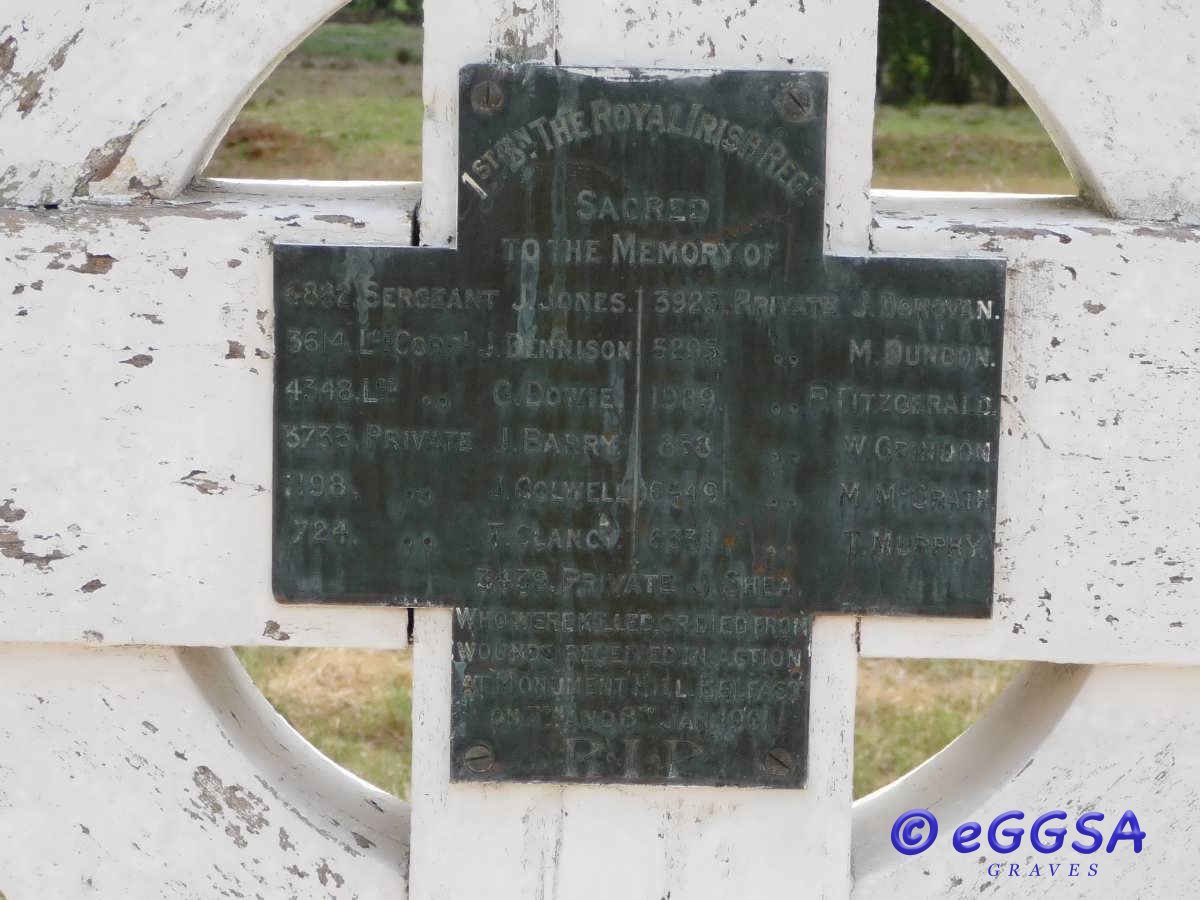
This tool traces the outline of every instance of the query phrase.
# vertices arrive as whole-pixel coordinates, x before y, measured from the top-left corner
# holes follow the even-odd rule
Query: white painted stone
[[[407,184],[362,187],[294,184],[265,189],[229,182],[175,202],[133,206],[88,205],[55,212],[0,210],[0,294],[4,299],[0,352],[6,361],[6,427],[0,433],[0,458],[22,462],[8,471],[1,491],[0,632],[9,640],[208,645],[263,644],[404,646],[408,615],[401,609],[340,609],[276,604],[270,586],[273,318],[271,295],[271,241],[409,243],[416,190]]]
[[[142,899],[212,897],[366,897],[403,896],[407,869],[408,806],[329,763],[273,712],[229,651],[10,645],[0,648],[0,840],[7,849],[0,887],[6,897],[116,897]]]
[[[856,804],[854,818],[853,898],[935,897],[1190,897],[1197,868],[1190,827],[1200,798],[1200,720],[1194,699],[1200,687],[1200,672],[1195,668],[1087,667],[1036,665],[1019,678],[975,726],[941,752],[896,783]],[[1033,851],[1028,833],[1038,815],[1058,809],[1068,813],[1066,842],[1089,840],[1075,830],[1076,819],[1087,810],[1104,813],[1104,820],[1093,824],[1107,841],[1123,812],[1132,809],[1147,837],[1139,855],[1127,841],[1087,856],[1073,851],[1045,854]],[[905,857],[893,850],[888,834],[895,819],[912,808],[929,808],[940,823],[934,846],[917,856]],[[1019,849],[1005,855],[988,847],[986,831],[993,818],[1009,810],[1024,810],[1025,820],[1009,824],[1026,829]],[[952,849],[953,830],[968,820],[980,823],[985,831],[980,851],[962,854]],[[1011,876],[1011,864],[1027,874],[1035,863],[1041,865],[1042,877]],[[1057,875],[1045,875],[1048,861],[1063,864]],[[1079,863],[1079,877],[1069,877],[1069,863]],[[988,872],[988,865],[1001,863],[1003,876]],[[1093,862],[1099,868],[1093,877],[1086,873]]]
[[[1200,627],[1195,611],[1200,594],[1200,518],[1180,511],[1200,507],[1200,482],[1194,477],[1200,410],[1192,400],[1200,390],[1200,310],[1194,302],[1194,286],[1200,278],[1200,230],[1176,225],[1115,221],[1087,211],[1074,202],[881,192],[875,202],[873,249],[882,254],[1002,255],[1009,260],[998,498],[996,602],[991,620],[943,621],[877,617],[862,620],[862,652],[869,656],[928,656],[1092,662],[1107,661],[1197,663]]]
[[[263,3],[193,0],[165,3],[112,0],[82,4],[68,0],[7,0],[0,21],[0,205],[60,204],[79,196],[108,195],[174,197],[207,161],[242,105],[283,56],[346,0],[292,0]]]
[[[424,241],[453,245],[458,66],[487,59],[614,65],[829,69],[832,83],[826,246],[841,253],[1004,255],[1012,267],[1005,366],[996,614],[990,621],[822,617],[814,627],[810,784],[807,791],[449,784],[449,612],[417,614],[411,897],[685,897],[978,895],[987,877],[974,857],[899,858],[885,841],[896,812],[929,804],[950,823],[1011,808],[1090,803],[1145,811],[1155,855],[1106,869],[1105,892],[1169,895],[1196,871],[1184,838],[1195,805],[1196,549],[1200,544],[1195,464],[1200,232],[1176,222],[1198,222],[1194,82],[1200,11],[1169,0],[1061,4],[936,0],[1013,73],[1095,201],[1118,221],[1069,201],[883,194],[868,202],[875,12],[872,2],[728,3],[635,0],[619,8],[552,0],[525,6],[455,0],[427,6]],[[7,866],[0,889],[13,896],[204,896],[234,889],[249,896],[403,896],[408,890],[407,809],[322,761],[274,716],[224,652],[119,646],[271,644],[396,647],[404,643],[404,611],[279,606],[270,595],[271,359],[270,241],[279,240],[408,244],[416,185],[227,182],[183,191],[253,87],[336,2],[136,4],[126,1],[19,3],[0,25],[0,326],[5,382],[0,499],[0,830],[8,844],[37,849]],[[960,656],[1106,664],[1093,669],[1040,666],[977,727],[920,771],[850,811],[856,643],[869,656]],[[988,887],[989,895],[1030,893],[1028,882]],[[1088,888],[1040,881],[1033,890],[1068,894]],[[59,211],[13,207],[64,202]]]
[[[1172,0],[1061,0],[1050,4],[1034,0],[930,0],[945,12],[995,60],[1039,115],[1086,195],[1100,208],[1116,216],[1200,224],[1200,169],[1195,162],[1200,130],[1200,107],[1196,103],[1194,85],[1200,57],[1200,21],[1194,4]]]

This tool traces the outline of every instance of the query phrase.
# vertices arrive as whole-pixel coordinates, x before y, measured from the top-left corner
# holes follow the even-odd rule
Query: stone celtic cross
[[[815,612],[986,617],[991,609],[1005,264],[999,259],[848,258],[823,255],[826,76],[810,72],[648,72],[475,64],[460,73],[459,249],[276,245],[276,338],[274,586],[283,601],[454,606],[453,778],[802,786],[806,775],[810,623]]]

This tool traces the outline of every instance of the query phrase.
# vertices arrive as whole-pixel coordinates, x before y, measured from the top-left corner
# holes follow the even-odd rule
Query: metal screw
[[[781,748],[775,748],[767,752],[765,763],[766,773],[773,776],[783,776],[791,773],[794,767],[794,759],[790,752]]]
[[[470,747],[464,752],[463,759],[464,765],[471,771],[475,773],[485,773],[491,770],[496,762],[493,750],[485,744],[477,744]]]
[[[808,85],[802,82],[794,82],[785,88],[779,99],[779,107],[781,115],[787,122],[801,122],[807,120],[813,115],[815,102],[812,92]]]
[[[504,90],[496,81],[488,79],[475,84],[472,88],[470,98],[473,109],[478,113],[485,114],[491,114],[500,110],[505,102]]]

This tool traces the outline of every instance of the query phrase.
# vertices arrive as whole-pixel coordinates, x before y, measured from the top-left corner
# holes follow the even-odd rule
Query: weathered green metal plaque
[[[822,611],[987,616],[991,608],[1004,268],[1003,260],[839,258],[822,255],[826,79],[810,72],[643,73],[478,65],[461,73],[459,250],[276,246],[276,436],[274,584],[280,600],[455,606],[452,771],[460,779],[803,785],[806,766],[810,615]]]

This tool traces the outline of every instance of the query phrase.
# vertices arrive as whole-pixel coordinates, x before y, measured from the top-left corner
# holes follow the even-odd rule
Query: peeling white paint
[[[11,644],[0,649],[0,806],[0,841],[22,851],[7,854],[2,880],[7,897],[72,897],[191,898],[203,896],[284,897],[403,897],[407,868],[408,806],[342,771],[316,752],[266,703],[229,651],[146,648],[105,649]]]
[[[984,883],[975,859],[936,853],[913,864],[883,845],[894,809],[931,805],[952,819],[1097,800],[1150,813],[1161,849],[1103,882],[1106,888],[1153,894],[1154,873],[1191,877],[1186,841],[1168,835],[1191,826],[1197,662],[1198,437],[1200,232],[1179,223],[1198,221],[1194,81],[1200,13],[1177,3],[935,0],[1010,69],[1100,206],[1127,219],[1108,219],[1073,201],[869,193],[876,8],[872,2],[727,3],[633,0],[617,9],[552,0],[427,3],[424,241],[455,243],[457,67],[488,58],[608,66],[828,69],[831,75],[827,248],[843,253],[1004,255],[1010,262],[999,502],[998,600],[992,621],[820,618],[813,632],[810,783],[807,791],[449,784],[450,618],[444,609],[417,613],[412,896],[604,897],[911,896],[1012,893]],[[0,28],[0,351],[6,378],[0,495],[0,745],[0,831],[11,845],[55,848],[10,859],[0,889],[12,896],[210,896],[405,896],[409,865],[407,809],[323,761],[270,711],[226,652],[125,645],[403,645],[405,611],[281,606],[269,595],[272,335],[271,240],[408,244],[417,185],[222,182],[182,192],[260,78],[338,2],[191,2],[152,8],[127,1],[20,3]],[[858,648],[868,656],[958,656],[1098,664],[1034,670],[977,728],[907,780],[850,811],[853,705]],[[1020,889],[1069,894],[1086,888],[1046,880]],[[1112,63],[1153,56],[1154,69]]]
[[[1200,20],[1194,5],[1173,0],[1069,0],[1051,5],[1034,0],[930,0],[945,12],[996,61],[1038,114],[1088,196],[1101,208],[1116,216],[1200,224],[1200,168],[1195,164],[1200,118],[1193,87],[1200,58]]]
[[[1019,678],[974,728],[905,778],[856,804],[854,815],[854,898],[936,897],[1173,897],[1188,894],[1196,863],[1188,829],[1200,800],[1200,722],[1194,701],[1200,682],[1197,668],[1085,667],[1038,665]],[[1072,840],[1087,840],[1073,828],[1078,816],[1092,810],[1104,814],[1104,821],[1091,823],[1108,839],[1123,812],[1132,809],[1147,837],[1139,855],[1127,841],[1088,856],[1068,849]],[[918,856],[903,857],[890,846],[890,827],[897,817],[912,808],[931,809],[941,828],[933,847]],[[1033,850],[1028,832],[1039,815],[1057,809],[1067,812],[1067,832],[1065,851],[1045,854]],[[988,848],[986,829],[995,817],[1009,810],[1024,810],[1024,819],[1007,825],[1025,828],[1020,848],[1006,855]],[[951,849],[953,830],[969,820],[983,824],[981,849],[963,854]],[[1011,876],[1011,865],[1026,874],[1038,863],[1041,877]],[[988,866],[999,863],[1003,874],[988,873]],[[1060,863],[1056,875],[1049,874],[1048,863]],[[1078,864],[1077,877],[1070,877],[1069,864]],[[1087,876],[1089,864],[1098,866],[1095,876]]]
[[[417,193],[412,185],[373,185],[369,201],[353,185],[333,188],[258,186],[240,183],[211,186],[175,202],[71,207],[60,211],[0,211],[0,283],[0,347],[12,385],[4,406],[10,427],[0,430],[0,458],[18,460],[0,489],[0,501],[23,511],[21,521],[1,522],[41,564],[0,555],[0,633],[10,640],[217,645],[278,642],[262,635],[266,621],[276,621],[291,645],[363,644],[403,647],[408,620],[404,610],[281,606],[274,601],[269,585],[273,323],[270,244],[272,240],[408,243]],[[96,578],[104,589],[82,595],[78,587]]]
[[[149,4],[120,0],[81,4],[67,0],[11,0],[0,19],[0,46],[12,42],[0,54],[0,205],[62,204],[78,196],[102,195],[176,197],[204,165],[235,116],[258,84],[307,33],[344,4],[345,0],[299,0],[271,3],[201,2]]]
[[[1200,642],[1200,554],[1200,519],[1180,512],[1200,506],[1200,481],[1193,477],[1200,411],[1192,401],[1200,390],[1200,310],[1194,302],[1194,286],[1200,276],[1200,229],[1107,219],[1068,201],[962,197],[891,191],[876,197],[872,246],[880,254],[1001,255],[1009,259],[997,522],[996,602],[991,620],[944,621],[875,617],[862,620],[862,652],[868,656],[929,656],[1086,662],[1138,662],[1197,663]]]

